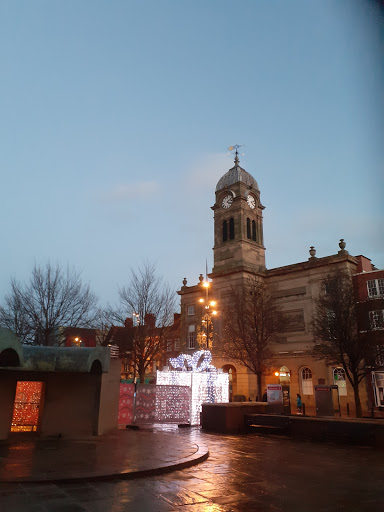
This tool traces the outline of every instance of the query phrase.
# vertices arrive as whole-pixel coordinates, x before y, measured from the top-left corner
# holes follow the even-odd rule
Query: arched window
[[[302,394],[305,395],[313,395],[313,394],[312,373],[310,369],[311,368],[306,367],[301,370],[301,380]]]
[[[227,235],[228,237],[227,230],[227,222],[225,219],[223,222],[223,242],[227,241]]]
[[[252,222],[252,237],[253,241],[256,241],[256,223],[254,219]]]
[[[229,236],[230,240],[233,240],[234,238],[234,221],[233,217],[231,217],[229,223]]]
[[[247,238],[250,239],[251,239],[251,223],[249,218],[247,218]]]
[[[346,385],[345,372],[343,368],[339,367],[333,369],[333,383],[338,386],[339,396],[347,396],[347,390]]]
[[[279,380],[280,384],[289,384],[290,382],[290,371],[288,367],[284,366],[282,366],[279,370],[278,374],[279,376]]]

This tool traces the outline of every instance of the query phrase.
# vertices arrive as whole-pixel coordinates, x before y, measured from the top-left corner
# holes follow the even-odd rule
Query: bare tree
[[[268,361],[272,357],[273,353],[270,347],[271,343],[279,332],[283,331],[286,323],[277,303],[268,291],[263,281],[257,276],[252,276],[243,283],[233,286],[224,310],[224,339],[223,352],[226,357],[240,363],[256,375],[258,395],[262,395],[261,378]]]
[[[148,368],[161,354],[164,348],[164,338],[172,322],[175,305],[175,293],[164,283],[162,277],[157,276],[154,264],[147,262],[136,271],[131,270],[131,279],[129,285],[119,288],[119,294],[121,307],[119,311],[115,313],[115,318],[123,324],[127,316],[135,315],[137,319],[137,326],[132,329],[133,339],[132,360],[141,382],[144,382],[144,377]]]
[[[322,282],[320,294],[315,300],[315,309],[312,324],[315,341],[313,352],[314,356],[331,364],[342,366],[353,389],[357,417],[362,417],[362,411],[359,390],[359,385],[366,374],[366,369],[364,359],[371,355],[371,348],[363,336],[359,334],[357,318],[356,303],[351,276],[347,272],[339,270],[326,275]]]
[[[21,284],[13,278],[11,282],[11,292],[5,296],[5,305],[0,308],[0,324],[14,331],[24,343],[48,345],[55,345],[60,343],[59,330],[63,327],[90,327],[94,319],[95,309],[97,302],[96,296],[90,291],[90,287],[82,283],[79,273],[72,269],[63,270],[61,266],[48,263],[44,266],[35,265],[29,283]]]

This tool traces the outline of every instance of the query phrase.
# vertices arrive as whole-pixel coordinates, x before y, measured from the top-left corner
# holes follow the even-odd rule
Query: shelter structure
[[[22,345],[14,333],[8,329],[0,328],[0,439],[6,439],[10,432],[19,432],[34,431],[43,436],[60,436],[76,437],[102,434],[117,427],[120,374],[120,360],[110,358],[110,350],[106,347],[87,348],[83,347],[51,347]]]

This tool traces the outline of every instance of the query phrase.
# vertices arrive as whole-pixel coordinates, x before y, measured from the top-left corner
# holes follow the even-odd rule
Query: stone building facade
[[[338,385],[342,415],[355,415],[353,392],[341,368],[331,367],[312,357],[313,337],[310,327],[314,306],[314,298],[319,294],[321,282],[327,273],[336,269],[344,269],[352,275],[358,273],[362,266],[362,256],[352,257],[345,248],[345,243],[342,239],[335,254],[317,259],[315,250],[312,246],[307,261],[272,269],[266,269],[263,229],[263,209],[258,184],[254,178],[241,167],[236,153],[234,165],[218,182],[215,193],[215,203],[212,207],[214,214],[214,265],[209,277],[209,289],[205,288],[205,281],[202,275],[196,285],[188,286],[185,279],[179,293],[181,301],[180,349],[190,353],[202,346],[209,346],[212,351],[214,365],[230,373],[232,399],[257,400],[256,376],[238,363],[223,359],[220,348],[223,338],[221,317],[208,316],[211,299],[215,301],[219,310],[225,303],[233,285],[242,283],[252,275],[257,275],[267,286],[271,293],[277,300],[285,316],[291,320],[286,331],[281,333],[273,344],[274,356],[263,376],[263,385],[280,383],[289,387],[291,407],[295,409],[296,393],[300,393],[309,414],[316,414],[314,386],[320,384]],[[364,414],[368,413],[372,404],[364,381],[361,386],[361,398]],[[206,343],[214,332],[213,344]]]

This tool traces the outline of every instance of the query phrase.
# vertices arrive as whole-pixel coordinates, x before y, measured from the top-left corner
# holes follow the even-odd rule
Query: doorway
[[[283,413],[289,415],[291,414],[290,391],[290,371],[288,367],[282,366],[277,374],[279,377],[279,382],[282,386],[283,400]]]
[[[222,369],[224,373],[228,373],[229,377],[229,400],[230,402],[234,399],[233,398],[237,393],[237,377],[236,368],[232,365],[224,365]]]
[[[11,428],[11,432],[36,432],[38,429],[42,406],[43,382],[31,381],[18,381],[17,383],[14,406]]]

